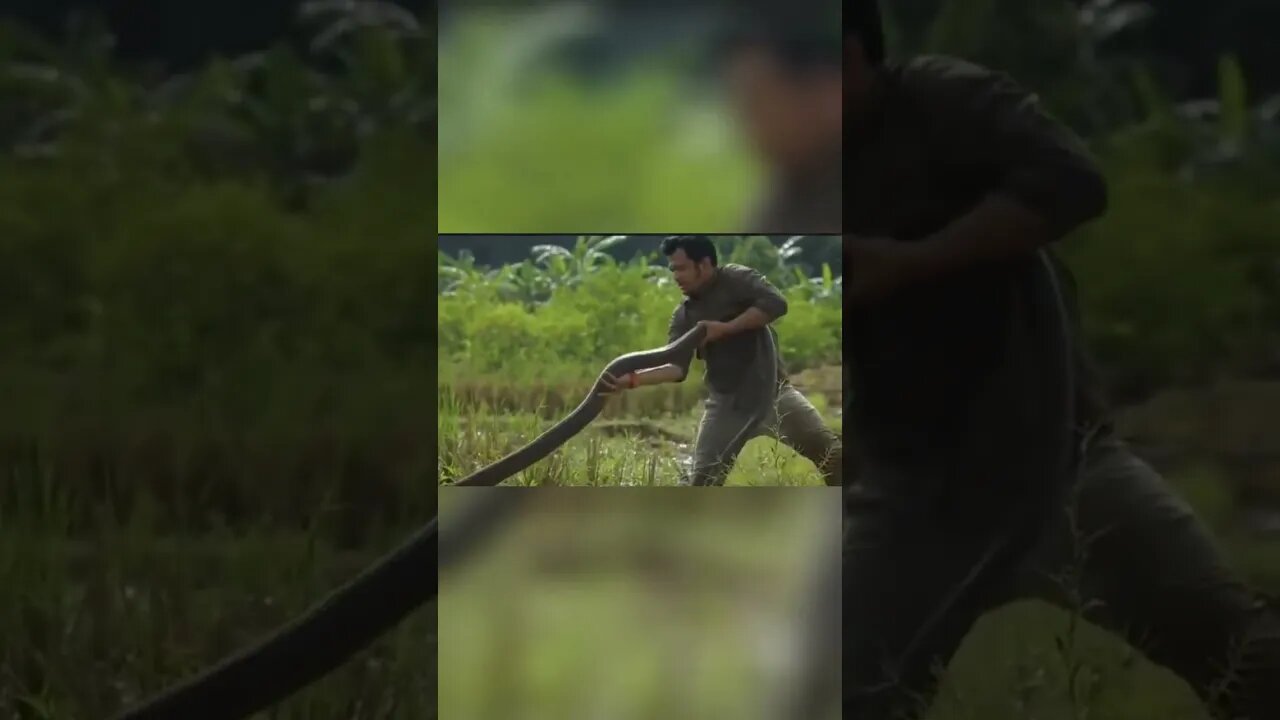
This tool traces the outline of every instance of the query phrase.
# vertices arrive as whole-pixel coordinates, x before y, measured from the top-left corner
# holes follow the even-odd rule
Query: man
[[[707,336],[697,355],[706,361],[704,380],[709,393],[695,443],[693,470],[683,483],[695,485],[722,485],[742,446],[734,440],[765,435],[778,438],[815,464],[829,486],[842,484],[840,438],[826,426],[820,414],[788,380],[771,323],[787,313],[787,302],[783,295],[756,270],[734,264],[719,266],[716,248],[707,236],[670,236],[662,242],[661,251],[668,259],[674,281],[687,298],[674,310],[669,327],[669,341],[673,342],[699,324],[706,325]],[[611,394],[630,388],[685,380],[684,370],[674,364],[605,380]],[[767,363],[777,367],[776,386],[769,387]],[[773,354],[765,355],[771,338]]]
[[[1036,498],[1052,491],[1049,477],[1018,477],[1031,459],[1020,449],[1034,434],[998,417],[1035,418],[1008,377],[1043,382],[1044,373],[1018,363],[1048,351],[1033,344],[1047,317],[1034,315],[1033,300],[1047,282],[1070,280],[1064,269],[1036,274],[1047,247],[1105,211],[1106,184],[1078,139],[1047,115],[1034,98],[1003,75],[961,61],[932,57],[901,65],[885,62],[878,12],[871,0],[856,0],[846,15],[852,29],[846,69],[851,190],[846,211],[846,335],[853,435],[864,464],[846,489],[843,692],[844,716],[868,720],[921,717],[935,689],[934,667],[944,667],[979,616],[1015,598],[1036,597],[1083,611],[1084,617],[1133,643],[1151,660],[1179,674],[1216,713],[1235,719],[1280,718],[1280,626],[1273,610],[1235,576],[1189,508],[1154,471],[1111,434],[1106,406],[1080,346],[1078,319],[1070,290],[1063,294],[1075,351],[1075,437],[1080,457],[1061,504],[1042,512]]]
[[[747,139],[765,166],[769,188],[744,230],[760,233],[837,233],[841,231],[842,184],[841,158],[843,130],[842,39],[826,29],[838,26],[838,20],[825,24],[820,17],[804,22],[788,18],[756,17],[754,22],[737,28],[725,44],[730,100]]]

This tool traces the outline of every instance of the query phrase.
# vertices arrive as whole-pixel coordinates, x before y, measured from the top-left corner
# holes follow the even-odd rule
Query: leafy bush
[[[438,352],[442,381],[489,374],[520,381],[531,376],[581,381],[592,376],[613,356],[666,343],[670,315],[682,298],[662,268],[648,264],[645,258],[621,264],[602,252],[619,238],[582,238],[576,251],[535,249],[542,261],[509,265],[487,272],[474,268],[466,258],[456,260],[440,253],[438,275],[444,279],[438,312],[441,341]],[[792,369],[840,363],[840,295],[828,265],[825,276],[810,280],[786,265],[783,252],[767,242],[739,244],[729,260],[759,261],[789,298],[790,312],[777,323],[785,359]],[[513,277],[541,289],[537,297],[512,292]]]
[[[1112,209],[1101,222],[1064,243],[1063,250],[1078,277],[1087,331],[1091,342],[1121,396],[1142,395],[1166,384],[1207,381],[1219,376],[1276,373],[1280,368],[1280,201],[1245,197],[1228,181],[1191,183],[1154,168],[1127,164],[1111,167]]]
[[[361,159],[350,176],[313,192],[306,214],[288,209],[270,180],[203,179],[182,162],[182,152],[135,156],[132,149],[163,141],[142,122],[117,125],[113,144],[65,138],[55,159],[0,157],[0,341],[5,348],[0,367],[0,464],[22,483],[50,480],[89,492],[74,519],[77,527],[92,521],[96,501],[126,516],[142,497],[158,492],[168,520],[178,527],[198,528],[217,515],[234,524],[268,514],[283,523],[303,521],[329,490],[316,473],[334,473],[339,500],[367,525],[377,516],[415,515],[434,505],[434,493],[412,493],[430,473],[425,436],[435,391],[427,348],[434,344],[428,259],[434,251],[432,149],[413,134],[387,129],[363,139]]]
[[[955,54],[1005,71],[1042,96],[1048,109],[1090,138],[1112,184],[1109,214],[1099,223],[1064,241],[1061,248],[1078,277],[1088,338],[1121,400],[1143,396],[1167,384],[1203,382],[1220,376],[1280,374],[1280,148],[1279,99],[1252,98],[1241,64],[1229,54],[1219,60],[1217,97],[1177,101],[1157,79],[1166,67],[1118,48],[1114,40],[1165,10],[1145,2],[1086,2],[1077,7],[1061,0],[933,0],[894,9],[890,22],[901,56],[923,51]],[[977,22],[992,13],[1004,19],[996,24]]]

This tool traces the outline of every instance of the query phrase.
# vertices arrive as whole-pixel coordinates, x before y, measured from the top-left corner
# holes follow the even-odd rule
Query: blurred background
[[[1280,21],[1280,5],[1249,0],[1168,4],[1112,1],[897,0],[885,3],[892,54],[902,58],[933,52],[953,54],[1008,72],[1039,95],[1051,111],[1087,138],[1111,184],[1111,206],[1106,216],[1059,246],[1077,276],[1088,340],[1102,364],[1115,400],[1125,408],[1126,432],[1146,444],[1149,455],[1171,467],[1197,466],[1220,473],[1223,511],[1242,523],[1280,505],[1280,435],[1273,431],[1280,381],[1280,74],[1276,46],[1259,38],[1258,28]]]
[[[438,257],[438,466],[441,483],[456,480],[514,451],[573,410],[582,401],[607,363],[618,355],[666,346],[671,315],[683,298],[658,248],[663,236],[443,236]],[[788,313],[773,324],[792,383],[817,407],[837,433],[842,426],[841,333],[842,268],[840,239],[835,236],[713,236],[721,264],[740,263],[763,273],[788,299]],[[702,361],[695,361],[687,381],[638,389],[608,403],[600,418],[553,455],[511,481],[531,485],[674,485],[692,457],[692,447],[702,410]],[[813,464],[777,440],[759,438],[749,441],[726,482],[730,485],[822,485],[822,480]]]
[[[840,496],[835,488],[731,490],[706,493],[673,488],[602,491],[581,488],[499,489],[448,488],[441,492],[442,528],[479,492],[521,493],[521,510],[507,529],[458,568],[442,570],[440,600],[440,717],[515,720],[645,720],[663,718],[739,718],[743,720],[780,720],[796,716],[778,714],[801,669],[839,680],[839,659],[821,655],[802,635],[816,621],[839,631],[838,587],[829,604],[815,604],[812,589],[815,575],[839,573]]]
[[[1088,342],[1097,354],[1120,412],[1121,430],[1174,484],[1211,526],[1234,566],[1266,592],[1280,593],[1280,382],[1280,49],[1261,30],[1280,24],[1280,4],[1255,0],[1209,0],[1168,3],[1115,0],[882,0],[888,18],[890,53],[901,58],[924,52],[953,54],[1009,73],[1040,96],[1049,109],[1088,139],[1112,186],[1108,216],[1061,243],[1061,251],[1077,276]],[[1113,639],[1037,603],[1022,603],[982,619],[950,667],[942,695],[929,720],[1044,717],[1205,718],[1184,685]]]
[[[4,3],[0,15],[0,621],[0,718],[102,718],[231,652],[304,609],[435,512],[429,423],[433,409],[430,257],[435,233],[435,12],[428,4],[191,0],[181,2],[40,0]],[[431,717],[434,712],[434,613],[421,613],[363,657],[280,707],[273,718]]]
[[[725,101],[726,76],[715,46],[750,3],[709,2],[664,3],[552,1],[544,2],[479,3],[453,2],[442,6],[440,32],[440,232],[445,233],[528,232],[742,232],[762,229],[747,226],[746,216],[763,187],[762,170],[741,139]],[[794,4],[794,13],[830,15],[818,24],[834,30],[839,24],[839,7],[828,0],[808,0]]]
[[[1107,368],[1118,399],[1142,401],[1163,387],[1230,377],[1280,377],[1280,118],[1280,62],[1274,44],[1259,40],[1257,28],[1280,21],[1280,5],[1249,0],[1166,4],[1107,0],[1007,2],[997,0],[897,0],[886,3],[892,52],[899,58],[932,51],[953,54],[1008,72],[1040,96],[1050,110],[1087,138],[1104,166],[1113,194],[1108,216],[1061,246],[1079,277],[1091,340]]]

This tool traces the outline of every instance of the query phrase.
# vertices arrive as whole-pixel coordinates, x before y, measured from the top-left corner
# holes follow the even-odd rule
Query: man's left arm
[[[732,291],[737,298],[750,303],[750,307],[730,321],[719,323],[708,323],[708,342],[739,333],[763,327],[785,315],[788,309],[787,301],[783,294],[767,280],[764,275],[753,269],[735,266],[723,268],[719,271],[726,274],[724,279],[729,280]]]
[[[974,208],[922,243],[922,262],[928,275],[946,273],[980,263],[1006,259],[1026,254],[1061,238],[1104,213],[1108,203],[1106,181],[1081,140],[1042,108],[1037,99],[1004,74],[961,63],[941,81],[933,94],[946,127],[940,140],[951,161],[963,166],[995,169],[999,183]]]

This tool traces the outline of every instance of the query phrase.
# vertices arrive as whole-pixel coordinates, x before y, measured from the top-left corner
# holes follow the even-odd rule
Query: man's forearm
[[[757,307],[751,307],[732,320],[727,323],[728,334],[735,334],[764,327],[770,323],[772,319],[767,313]]]
[[[685,371],[675,364],[669,364],[635,372],[637,386],[655,385],[668,383],[681,382],[685,377]]]
[[[976,265],[1010,259],[1033,252],[1053,240],[1049,226],[1039,215],[1012,199],[1002,196],[994,195],[987,198],[971,211],[919,245],[928,276],[947,274]]]

